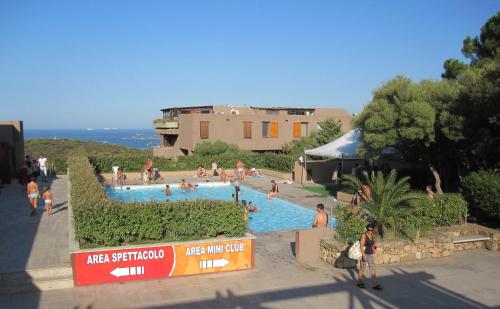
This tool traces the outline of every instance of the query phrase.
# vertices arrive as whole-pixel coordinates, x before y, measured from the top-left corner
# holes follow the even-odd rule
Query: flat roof
[[[251,106],[249,107],[253,109],[266,110],[313,110],[317,108],[310,108],[292,107],[259,107]]]
[[[175,109],[188,109],[205,108],[213,108],[213,105],[209,105],[211,106],[195,106],[179,107],[173,107],[161,109],[162,113],[164,111]]]

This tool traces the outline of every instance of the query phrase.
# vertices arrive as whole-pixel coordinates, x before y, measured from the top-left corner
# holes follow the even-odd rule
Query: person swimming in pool
[[[170,196],[172,193],[172,192],[169,185],[167,184],[164,190],[164,192],[166,196]]]

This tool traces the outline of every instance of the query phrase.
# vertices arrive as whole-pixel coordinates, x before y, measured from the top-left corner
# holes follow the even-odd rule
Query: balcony
[[[169,117],[171,118],[167,118],[163,119],[164,118],[155,119],[153,122],[155,128],[162,129],[178,129],[179,127],[177,117]]]

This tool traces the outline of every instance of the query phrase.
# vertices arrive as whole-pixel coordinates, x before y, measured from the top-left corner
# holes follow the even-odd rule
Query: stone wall
[[[444,257],[452,255],[455,251],[459,251],[483,248],[494,250],[499,250],[500,232],[477,225],[471,224],[467,224],[458,226],[443,228],[436,231],[427,238],[421,238],[417,243],[409,240],[376,241],[377,250],[375,257],[376,264],[385,264],[412,261],[430,258]],[[344,249],[348,249],[348,246],[340,243],[333,239],[322,239],[320,242],[320,259],[332,265]],[[489,241],[478,241],[453,244],[453,236],[459,236],[463,235],[488,235],[493,240]]]

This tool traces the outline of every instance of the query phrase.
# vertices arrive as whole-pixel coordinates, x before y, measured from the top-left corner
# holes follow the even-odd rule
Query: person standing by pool
[[[278,184],[274,181],[276,180],[271,180],[272,187],[271,190],[268,194],[268,198],[269,200],[273,198],[274,196],[278,195],[279,191],[279,189]]]
[[[40,170],[40,174],[42,177],[42,182],[47,182],[47,158],[45,158],[43,154],[39,156],[38,163]]]
[[[45,191],[43,194],[43,198],[45,202],[45,206],[47,213],[47,215],[51,215],[52,213],[53,207],[53,203],[54,197],[50,187],[49,185],[45,186]]]
[[[30,203],[31,209],[32,209],[31,213],[31,217],[36,215],[36,210],[38,201],[40,196],[39,187],[37,183],[36,182],[34,177],[32,177],[30,182],[27,185],[27,192]]]
[[[218,176],[218,166],[216,162],[217,161],[213,161],[211,165],[212,176]]]
[[[238,177],[242,182],[244,179],[244,165],[243,161],[239,160],[238,160],[236,164],[237,174],[238,172]]]
[[[328,225],[328,216],[325,212],[324,209],[324,205],[321,203],[320,202],[317,206],[317,213],[314,219],[312,227],[314,228],[318,228],[327,227]]]
[[[362,256],[360,263],[360,267],[358,271],[358,281],[357,286],[360,288],[365,288],[364,279],[364,271],[368,268],[370,269],[372,285],[373,290],[382,290],[382,285],[378,284],[376,279],[375,258],[375,252],[376,248],[374,238],[374,233],[375,225],[371,223],[366,226],[366,232],[361,235],[360,240],[360,245]]]
[[[124,173],[122,168],[119,168],[117,174],[117,182],[119,186],[120,184],[120,187],[124,187],[123,186],[125,182],[126,176]]]

